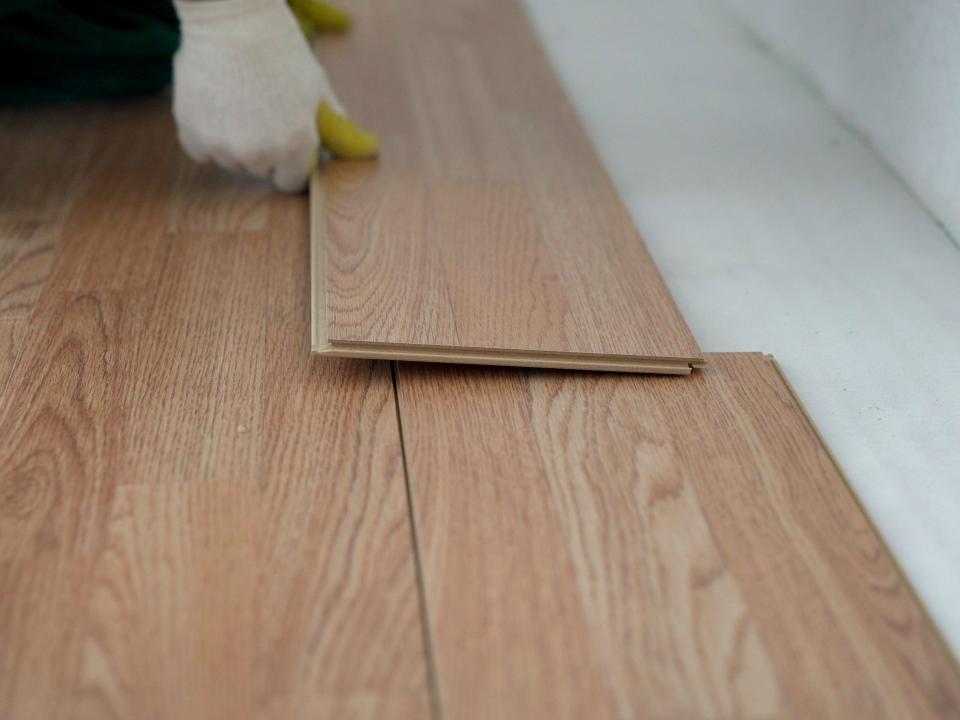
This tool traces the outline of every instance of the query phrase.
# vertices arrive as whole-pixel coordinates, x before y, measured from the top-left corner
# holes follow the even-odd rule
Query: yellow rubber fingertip
[[[377,135],[358,128],[353,121],[337,112],[327,102],[322,102],[317,109],[316,118],[318,133],[322,144],[336,157],[352,159],[361,159],[373,157],[378,153],[380,143]]]
[[[347,30],[352,22],[352,17],[348,12],[329,3],[321,0],[306,0],[302,6],[319,31],[342,32]]]
[[[292,10],[303,34],[310,41],[314,36],[316,32],[316,27],[314,21],[298,5],[291,5]]]

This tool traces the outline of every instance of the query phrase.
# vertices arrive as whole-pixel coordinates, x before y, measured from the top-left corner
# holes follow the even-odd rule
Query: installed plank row
[[[17,318],[0,320],[0,718],[184,718],[426,717],[429,701],[402,457],[388,364],[312,357],[303,331],[308,315],[307,202],[194,165],[178,150],[167,98],[97,107],[27,110],[0,116],[11,161],[0,169],[0,188],[16,185],[3,171],[32,159],[30,137],[45,137],[55,156],[20,170],[21,195],[0,194],[0,218],[13,216],[53,239],[44,265],[14,259],[0,273],[17,292]],[[55,143],[65,118],[90,132],[84,143]],[[65,168],[78,170],[79,186],[65,193]]]
[[[524,14],[516,2],[478,3],[389,0],[357,5],[356,29],[349,37],[323,42],[321,56],[351,112],[383,134],[384,154],[378,162],[331,164],[313,179],[313,350],[343,356],[685,374],[702,363],[701,353],[545,57]]]
[[[960,716],[960,676],[957,666],[772,361],[757,354],[710,355],[708,367],[691,378],[644,377],[399,364],[398,383],[402,428],[440,697],[447,716],[459,718],[776,717],[819,718],[927,718]]]

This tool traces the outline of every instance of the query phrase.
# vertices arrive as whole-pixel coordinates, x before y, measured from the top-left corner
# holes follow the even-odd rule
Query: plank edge
[[[321,227],[321,218],[325,213],[325,199],[319,170],[315,170],[310,177],[309,188],[310,278],[311,293],[310,304],[311,347],[314,352],[321,352],[326,345],[326,334],[323,328],[326,323],[325,311],[326,299],[324,256],[323,247],[326,241],[325,227]]]
[[[615,359],[605,359],[601,356],[563,355],[475,350],[469,352],[447,348],[422,349],[410,347],[378,346],[373,344],[357,343],[345,344],[322,342],[313,346],[313,353],[337,357],[422,362],[450,363],[554,369],[681,375],[689,375],[695,367],[693,363],[686,361],[671,361]]]
[[[772,354],[764,354],[763,359],[771,365],[786,388],[809,428],[833,465],[854,502],[883,549],[895,568],[908,592],[914,601],[925,623],[934,630],[931,634],[944,654],[953,664],[952,671],[960,676],[960,661],[948,644],[939,625],[934,619],[925,603],[918,593],[896,554],[892,550],[889,544],[848,477],[788,378],[782,367]]]

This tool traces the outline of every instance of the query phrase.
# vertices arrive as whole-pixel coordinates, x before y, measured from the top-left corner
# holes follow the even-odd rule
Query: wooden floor
[[[310,358],[308,335],[307,203],[190,163],[177,147],[167,97],[112,106],[4,113],[0,122],[0,156],[14,160],[0,171],[0,344],[4,387],[0,419],[0,718],[169,718],[426,717],[429,713],[427,670],[392,378],[387,363]]]
[[[355,30],[344,37],[321,42],[321,56],[352,113],[378,127],[385,149],[377,163],[341,163],[323,173],[326,207],[319,212],[325,258],[317,278],[326,284],[317,297],[322,347],[404,359],[412,349],[484,361],[512,351],[520,364],[544,364],[543,352],[574,357],[581,366],[602,366],[608,355],[622,371],[630,358],[643,370],[665,360],[666,371],[688,373],[702,355],[516,1],[435,3],[430,0],[386,0],[375,3],[357,3]]]
[[[960,674],[773,362],[760,354],[712,354],[705,370],[686,378],[445,368],[403,364],[398,372],[401,416],[428,618],[443,706],[450,717],[861,718],[960,717]]]
[[[758,355],[713,355],[706,369],[690,377],[652,377],[402,364],[311,357],[309,350],[308,202],[192,163],[178,150],[166,97],[117,104],[0,112],[0,483],[0,718],[632,718],[895,718],[960,717],[960,672],[770,360]]]

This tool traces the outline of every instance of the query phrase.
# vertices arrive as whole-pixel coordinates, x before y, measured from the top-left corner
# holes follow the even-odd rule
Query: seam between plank
[[[390,361],[391,373],[398,431],[400,440],[401,456],[413,549],[417,589],[420,609],[422,631],[426,662],[428,690],[432,714],[436,720],[442,720],[444,716],[440,688],[439,675],[433,638],[422,556],[412,477],[408,463],[400,400],[398,362]]]

